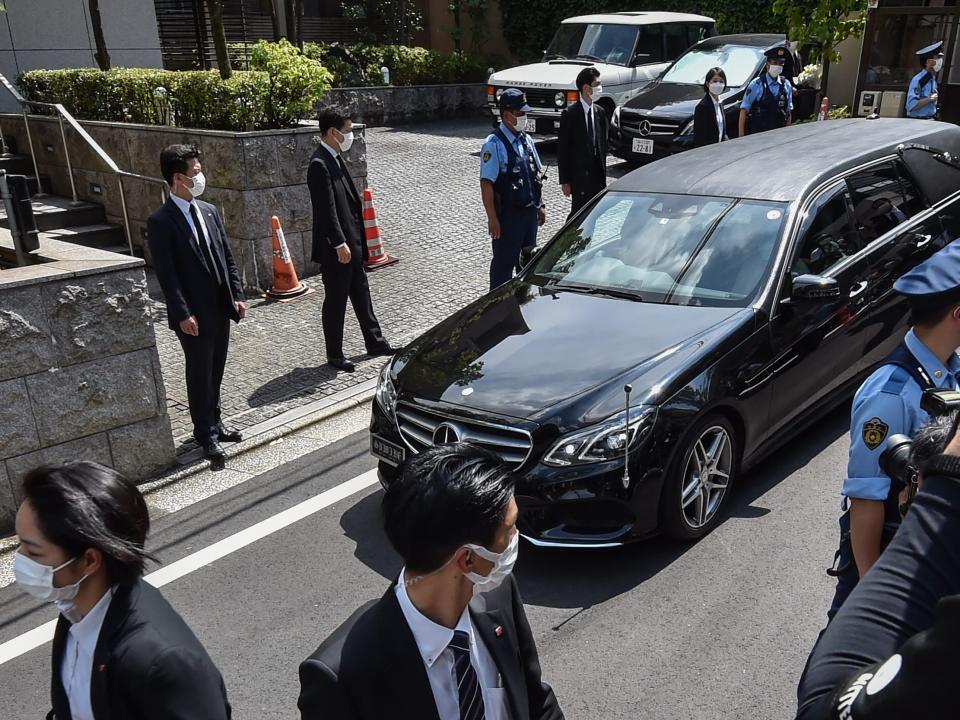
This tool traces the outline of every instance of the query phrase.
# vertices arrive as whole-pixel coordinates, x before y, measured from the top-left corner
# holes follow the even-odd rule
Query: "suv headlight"
[[[559,91],[555,93],[554,101],[557,108],[563,108],[566,103],[566,95],[563,91]]]
[[[693,133],[694,127],[694,123],[691,119],[684,127],[679,134],[681,136],[687,136]]]
[[[375,398],[377,403],[391,421],[396,423],[396,415],[397,393],[391,375],[393,359],[386,363],[381,371],[378,382]]]
[[[656,418],[657,410],[655,406],[642,405],[631,408],[629,430],[626,424],[626,410],[599,424],[563,437],[546,453],[543,460],[545,464],[555,466],[569,466],[608,461],[623,457],[627,446],[628,436],[631,448],[637,446],[648,436]]]
[[[616,128],[620,128],[620,122],[621,106],[617,106],[614,111],[612,117],[611,122],[612,126]]]
[[[495,92],[495,99],[498,103],[505,89],[505,88],[500,87],[502,88],[497,88]]]

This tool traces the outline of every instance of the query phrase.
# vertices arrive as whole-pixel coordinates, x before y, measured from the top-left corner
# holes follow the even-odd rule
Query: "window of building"
[[[922,69],[915,52],[920,48],[947,37],[952,16],[934,15],[877,14],[871,27],[869,37],[865,38],[864,48],[869,50],[864,82],[866,87],[878,85],[908,85],[912,77]]]

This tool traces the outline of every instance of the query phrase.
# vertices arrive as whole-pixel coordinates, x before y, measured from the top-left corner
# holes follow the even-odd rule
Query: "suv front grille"
[[[642,116],[638,114],[628,114],[621,111],[621,126],[623,130],[641,137],[673,137],[679,129],[680,123],[673,121],[659,118]],[[641,128],[646,125],[646,132]]]
[[[532,107],[554,110],[559,110],[563,108],[557,108],[555,101],[555,97],[558,90],[540,89],[525,89],[524,91],[527,99],[527,103]]]
[[[513,469],[519,468],[528,458],[532,449],[532,438],[529,432],[508,426],[445,415],[415,407],[405,403],[399,403],[397,407],[397,417],[400,433],[404,441],[412,451],[419,452],[436,444],[459,440],[473,442],[494,452]]]

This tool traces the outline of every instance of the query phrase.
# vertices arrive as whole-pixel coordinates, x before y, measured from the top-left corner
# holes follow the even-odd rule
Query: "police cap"
[[[916,54],[919,58],[921,62],[926,62],[926,60],[943,55],[943,47],[944,41],[941,40],[927,46],[918,50]]]
[[[955,297],[960,296],[960,241],[955,240],[949,244],[897,280],[894,285],[894,289],[911,300],[925,304],[929,302],[935,304],[945,301],[950,301]]]
[[[498,105],[501,112],[507,110],[513,111],[528,112],[532,110],[527,104],[525,95],[521,90],[514,88],[510,88],[503,91],[498,101]]]
[[[764,53],[765,57],[769,60],[777,61],[785,63],[788,59],[790,51],[786,45],[778,45],[767,49]]]

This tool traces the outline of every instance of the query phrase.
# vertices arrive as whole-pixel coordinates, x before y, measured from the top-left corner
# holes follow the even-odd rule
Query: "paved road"
[[[699,544],[680,545],[661,540],[604,552],[548,551],[522,545],[517,572],[547,679],[554,687],[570,720],[782,718],[792,716],[794,686],[807,653],[822,624],[832,586],[823,570],[832,556],[837,492],[846,454],[845,409],[840,409],[741,480],[725,521]],[[400,566],[377,523],[380,492],[375,484],[164,586],[164,593],[192,625],[223,672],[238,720],[296,719],[297,665],[356,606],[381,594]],[[365,433],[360,432],[190,506],[156,518],[151,547],[167,565],[372,469]],[[0,665],[0,716],[17,720],[41,718],[48,708],[49,644]],[[0,644],[47,621],[54,615],[7,587],[0,591]]]

